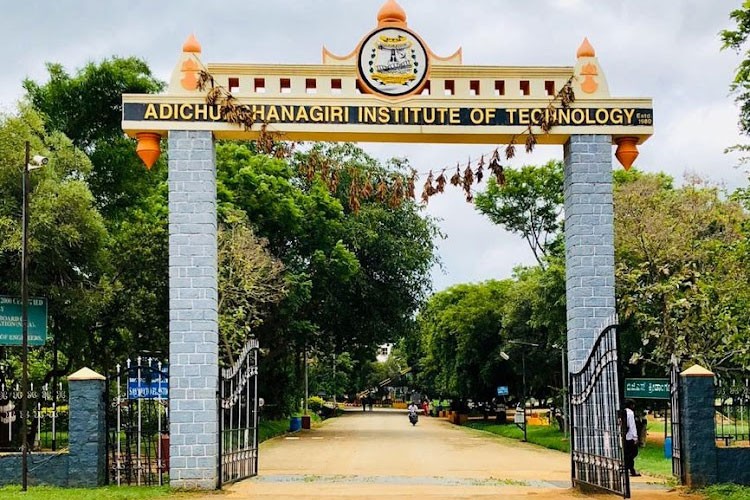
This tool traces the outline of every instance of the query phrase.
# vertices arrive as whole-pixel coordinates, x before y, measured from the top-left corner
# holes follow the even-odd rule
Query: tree
[[[287,295],[254,331],[268,351],[261,369],[264,380],[270,380],[267,399],[290,405],[299,397],[303,368],[302,361],[305,348],[315,359],[350,354],[353,370],[359,371],[371,358],[376,344],[397,340],[411,328],[415,311],[427,294],[429,270],[434,258],[434,224],[420,216],[418,207],[411,202],[393,206],[373,201],[363,203],[356,213],[348,209],[346,179],[341,179],[340,190],[332,194],[322,179],[303,176],[303,165],[313,153],[327,160],[376,169],[384,169],[355,146],[331,147],[317,144],[310,152],[299,154],[290,162],[257,153],[250,144],[222,143],[217,146],[219,209],[220,219],[225,220],[231,214],[241,213],[250,223],[255,233],[268,241],[268,250],[283,263]]]
[[[475,202],[477,210],[488,217],[492,222],[501,226],[511,232],[519,234],[526,240],[540,266],[545,266],[545,259],[552,250],[552,246],[558,239],[561,226],[561,216],[563,205],[563,167],[561,161],[551,161],[541,166],[525,166],[518,170],[509,168],[505,170],[506,183],[501,187],[493,177],[488,181],[487,190],[477,195]]]
[[[27,79],[23,83],[28,99],[32,106],[46,117],[46,129],[59,131],[68,136],[76,147],[87,152],[94,167],[87,175],[87,181],[96,198],[98,207],[107,219],[127,218],[126,210],[153,191],[166,178],[166,170],[159,164],[149,173],[145,172],[142,163],[135,153],[135,141],[125,137],[121,129],[123,93],[155,93],[164,89],[164,83],[154,78],[147,64],[139,59],[114,57],[97,63],[89,63],[71,76],[60,64],[48,63],[49,82],[42,84]]]
[[[748,363],[750,332],[748,328],[748,276],[740,249],[743,242],[742,228],[748,219],[739,203],[722,199],[717,189],[705,184],[699,179],[691,179],[683,188],[675,189],[663,177],[644,174],[618,186],[615,193],[616,276],[619,308],[626,325],[622,335],[626,349],[632,351],[631,363],[639,363],[642,370],[663,374],[672,355],[683,361],[692,361],[717,371],[730,371]]]
[[[59,132],[46,132],[43,117],[28,106],[22,106],[16,114],[0,117],[0,238],[0,294],[20,295],[19,279],[21,239],[22,172],[26,140],[30,142],[32,151],[50,158],[49,164],[31,175],[31,189],[29,229],[29,295],[48,298],[49,340],[47,345],[36,349],[33,358],[43,368],[31,370],[42,378],[35,383],[48,382],[53,375],[53,348],[59,348],[63,354],[58,375],[67,374],[74,363],[100,367],[109,347],[91,328],[112,300],[114,291],[102,274],[107,264],[105,251],[108,235],[103,219],[95,208],[93,196],[83,179],[92,167],[86,156],[72,145],[69,139]],[[4,348],[7,357],[14,358],[14,348]],[[3,378],[20,376],[5,372]]]
[[[27,79],[24,83],[28,101],[44,118],[43,128],[70,136],[74,147],[85,151],[92,167],[80,176],[93,194],[95,207],[102,216],[108,232],[101,282],[111,296],[104,309],[80,329],[108,347],[100,352],[113,357],[103,361],[102,369],[140,351],[156,352],[166,356],[168,337],[168,243],[166,165],[162,159],[148,173],[135,153],[135,141],[124,136],[121,129],[122,93],[147,93],[161,90],[164,84],[153,77],[147,65],[139,59],[114,57],[97,63],[89,63],[72,76],[59,64],[48,64],[49,80],[42,84]]]
[[[265,241],[258,239],[242,217],[238,217],[227,224],[220,226],[218,234],[219,297],[219,330],[224,353],[230,365],[234,360],[234,353],[241,351],[255,327],[259,325],[270,308],[285,296],[286,291],[283,276],[283,265],[267,251]]]

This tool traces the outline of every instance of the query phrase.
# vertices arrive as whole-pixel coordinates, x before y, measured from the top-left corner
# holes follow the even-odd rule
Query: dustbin
[[[301,417],[290,417],[290,424],[289,431],[291,432],[295,432],[300,430],[302,425],[302,421]]]
[[[311,427],[311,419],[310,415],[303,415],[301,418],[301,425],[302,429],[309,430]]]
[[[664,454],[665,458],[672,458],[672,436],[667,436],[669,437],[665,437],[664,446]]]

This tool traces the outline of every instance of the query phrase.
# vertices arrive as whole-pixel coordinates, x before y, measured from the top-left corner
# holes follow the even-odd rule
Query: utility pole
[[[28,445],[27,413],[28,409],[28,291],[28,248],[29,186],[30,144],[27,140],[25,147],[25,158],[23,170],[22,245],[21,286],[22,314],[22,389],[21,424],[22,472],[22,491],[27,491],[28,481],[28,465],[27,461]]]

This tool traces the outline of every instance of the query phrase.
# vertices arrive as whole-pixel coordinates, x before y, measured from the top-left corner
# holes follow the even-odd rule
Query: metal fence
[[[41,388],[31,383],[27,392],[28,408],[28,440],[32,450],[39,451],[58,450],[68,446],[68,397],[67,388],[61,383],[55,384],[44,384]],[[21,450],[20,442],[21,416],[21,402],[23,394],[19,383],[9,387],[4,384],[0,384],[0,451],[12,452]]]
[[[728,379],[717,378],[716,388],[715,417],[715,437],[718,445],[724,447],[732,447],[739,446],[750,447],[750,387],[748,379]]]
[[[107,413],[108,441],[108,451],[107,456],[110,484],[123,485],[161,485],[167,482],[169,467],[168,406],[168,369],[166,364],[154,358],[138,357],[133,361],[128,359],[124,365],[117,364],[115,374],[108,379],[108,398],[110,402]]]

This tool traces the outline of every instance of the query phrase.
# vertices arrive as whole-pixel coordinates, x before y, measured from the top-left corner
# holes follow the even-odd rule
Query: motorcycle
[[[412,425],[415,426],[418,421],[418,414],[416,410],[410,410],[409,413],[409,420]]]

